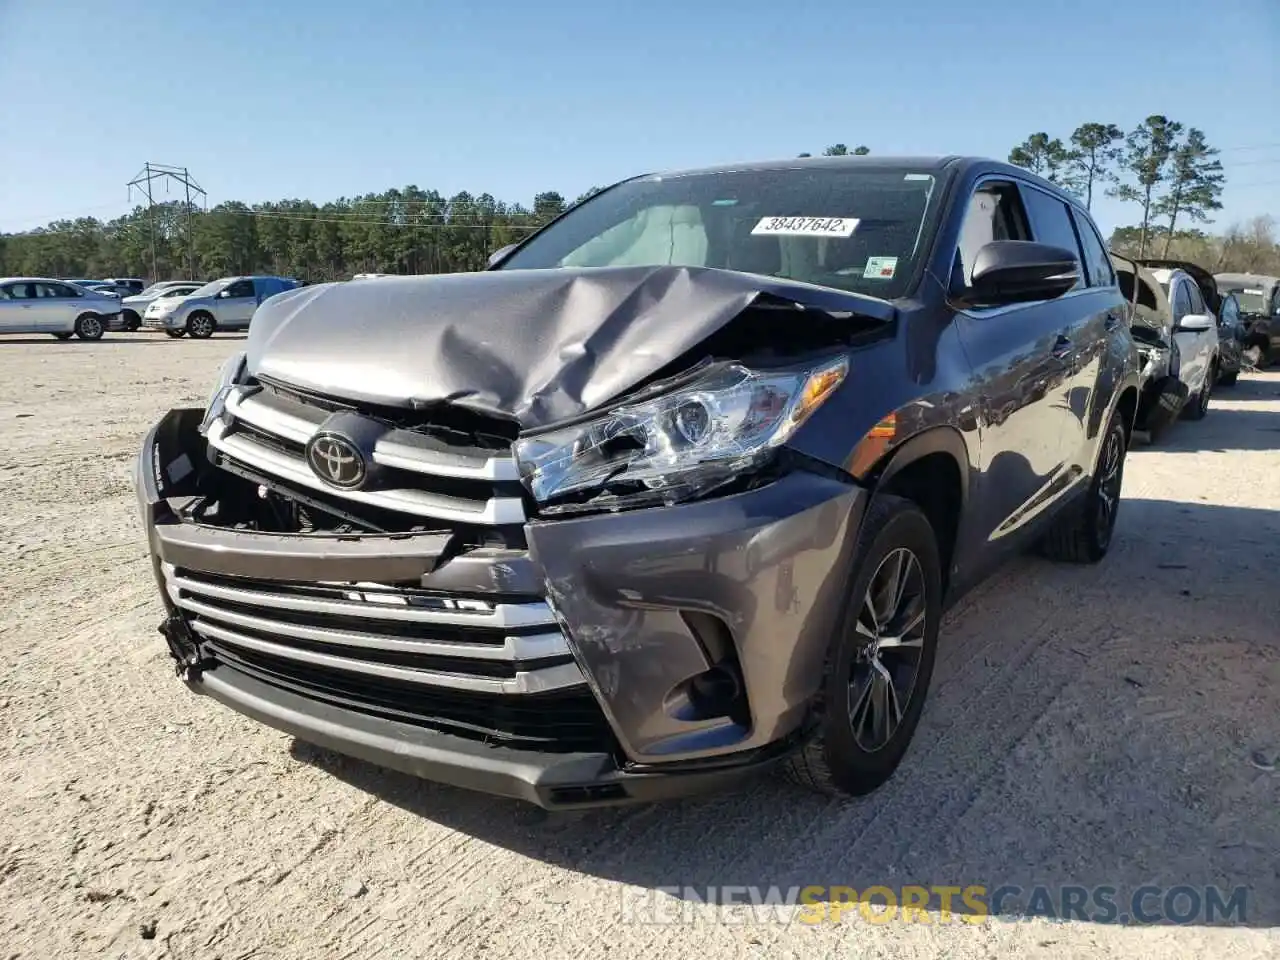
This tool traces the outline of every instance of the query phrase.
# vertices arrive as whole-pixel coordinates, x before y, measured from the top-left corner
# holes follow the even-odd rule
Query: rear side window
[[[1022,193],[1032,232],[1032,237],[1035,241],[1059,247],[1073,253],[1080,261],[1083,268],[1085,260],[1080,248],[1067,204],[1053,196],[1031,187],[1024,187]],[[1083,269],[1082,276],[1073,289],[1081,289],[1084,285]]]
[[[1071,212],[1075,222],[1084,257],[1084,264],[1088,277],[1088,282],[1091,287],[1110,287],[1116,284],[1115,272],[1107,250],[1090,218],[1078,209],[1073,208]]]
[[[1174,322],[1179,321],[1187,314],[1191,312],[1191,302],[1188,283],[1177,283],[1174,288],[1174,292],[1171,304]]]
[[[1190,312],[1197,314],[1207,314],[1208,310],[1203,299],[1203,296],[1198,285],[1193,282],[1185,283],[1190,301]]]

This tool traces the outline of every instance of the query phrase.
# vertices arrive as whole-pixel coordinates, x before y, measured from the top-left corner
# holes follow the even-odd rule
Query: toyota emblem
[[[343,437],[331,434],[318,434],[309,441],[306,448],[306,458],[311,469],[322,481],[333,486],[346,489],[360,488],[366,477],[367,469],[364,457],[352,442]]]

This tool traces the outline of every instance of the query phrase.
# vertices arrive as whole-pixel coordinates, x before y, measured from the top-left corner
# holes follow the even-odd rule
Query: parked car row
[[[1264,325],[1242,311],[1239,291],[1222,274],[1217,277],[1192,262],[1152,258],[1138,261],[1113,253],[1112,260],[1122,289],[1131,306],[1133,335],[1143,362],[1141,394],[1136,424],[1154,441],[1175,418],[1200,419],[1206,414],[1214,387],[1234,385],[1244,365],[1258,365]],[[1268,278],[1250,278],[1251,283]]]
[[[0,278],[0,334],[48,333],[62,340],[74,335],[87,340],[99,340],[106,331],[133,331],[144,328],[164,330],[171,337],[207,338],[219,330],[245,330],[258,306],[268,297],[300,285],[294,278],[269,276],[225,277],[208,283],[185,280],[162,281],[121,300],[118,281],[60,280],[36,277]]]

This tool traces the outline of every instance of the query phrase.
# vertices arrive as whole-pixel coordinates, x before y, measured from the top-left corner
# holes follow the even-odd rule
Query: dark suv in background
[[[1219,288],[1226,294],[1234,295],[1239,305],[1240,316],[1245,328],[1245,356],[1254,366],[1263,367],[1280,358],[1280,278],[1266,275],[1222,273],[1214,276]]]
[[[831,792],[861,794],[884,782],[903,757],[926,702],[943,609],[1006,559],[1032,546],[1067,562],[1099,562],[1110,546],[1137,397],[1138,370],[1128,311],[1098,229],[1076,200],[1024,170],[989,160],[835,157],[632,178],[593,196],[475,274],[322,284],[273,296],[256,312],[245,352],[226,364],[207,407],[173,409],[146,436],[136,476],[171,651],[189,687],[300,738],[414,774],[557,808],[684,794],[783,762],[798,780]]]

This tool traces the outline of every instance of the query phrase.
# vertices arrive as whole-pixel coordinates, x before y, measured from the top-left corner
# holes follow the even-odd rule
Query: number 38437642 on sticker
[[[847,238],[852,235],[859,222],[859,218],[823,217],[778,217],[763,217],[751,231],[753,235],[839,237]]]

